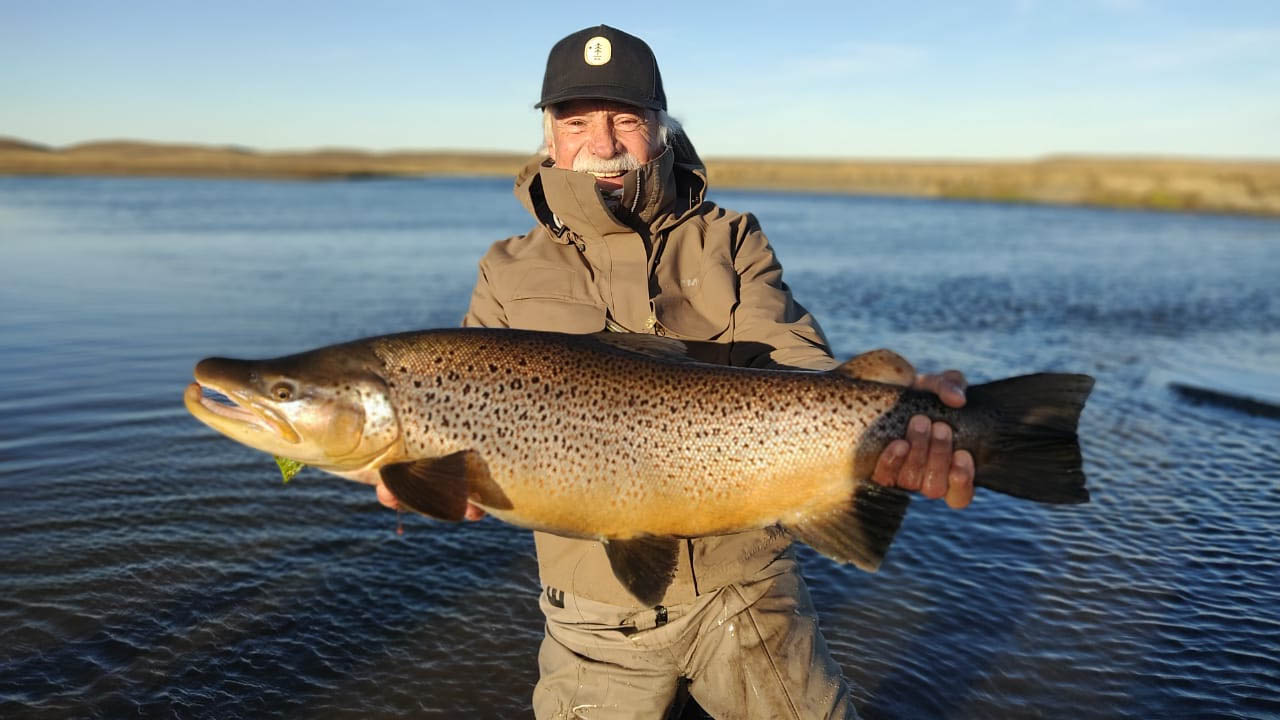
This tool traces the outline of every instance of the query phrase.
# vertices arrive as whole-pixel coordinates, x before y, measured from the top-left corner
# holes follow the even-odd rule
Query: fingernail
[[[917,417],[911,421],[911,431],[918,433],[927,433],[929,429],[929,419],[922,417]]]
[[[947,440],[950,436],[950,427],[942,422],[933,426],[933,437],[938,440]]]
[[[891,457],[897,458],[906,454],[907,448],[905,443],[892,443],[888,449]]]

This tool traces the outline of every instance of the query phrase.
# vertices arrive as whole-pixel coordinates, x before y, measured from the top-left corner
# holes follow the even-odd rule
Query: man
[[[753,216],[729,211],[705,200],[707,175],[692,145],[666,113],[666,100],[656,60],[644,41],[603,24],[567,36],[551,49],[538,108],[543,108],[546,149],[517,176],[515,194],[538,223],[528,234],[499,241],[485,255],[464,325],[582,333],[603,331],[656,333],[686,340],[701,360],[749,367],[826,370],[836,366],[818,322],[792,298],[772,249]],[[847,685],[817,629],[817,620],[786,535],[772,529],[685,541],[674,581],[657,607],[644,607],[615,579],[601,543],[535,533],[543,592],[540,603],[547,620],[533,704],[538,718],[662,718],[675,711],[682,686],[714,717],[813,718],[855,717]],[[908,435],[883,452],[875,471],[876,482],[907,488],[963,508],[972,498],[973,463],[967,452],[952,452],[950,427],[914,417]],[[963,404],[964,376],[952,371],[916,382],[955,407]],[[396,499],[379,485],[379,499],[393,507]]]

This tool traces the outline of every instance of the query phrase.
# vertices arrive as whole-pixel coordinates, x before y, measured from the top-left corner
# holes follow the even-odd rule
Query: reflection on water
[[[0,716],[134,716],[457,717],[477,707],[496,717],[526,714],[542,629],[529,534],[491,520],[456,528],[406,516],[404,537],[370,491],[310,470],[284,487],[270,458],[223,439],[186,416],[179,399],[195,360],[208,355],[270,356],[370,334],[457,324],[484,248],[529,224],[504,182],[472,180],[325,183],[112,179],[0,179]],[[871,576],[801,551],[825,633],[869,717],[1256,717],[1280,713],[1280,564],[1274,548],[1280,505],[1280,421],[1185,399],[1147,378],[1154,367],[1216,362],[1273,370],[1280,364],[1279,223],[1264,220],[867,198],[723,193],[722,203],[758,213],[799,297],[821,320],[841,356],[880,345],[898,349],[923,368],[960,367],[976,382],[1034,370],[1087,371],[1099,381],[1080,428],[1095,500],[1085,507],[1045,508],[986,493],[963,513],[916,501],[881,573]]]

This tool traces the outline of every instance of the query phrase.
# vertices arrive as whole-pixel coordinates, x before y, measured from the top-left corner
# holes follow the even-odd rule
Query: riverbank
[[[1000,161],[832,160],[737,158],[707,158],[707,164],[713,187],[929,197],[1014,202],[1280,216],[1280,161],[1145,157],[1057,156],[1036,159]],[[117,141],[91,142],[58,149],[0,137],[0,175],[120,175],[320,179],[350,179],[433,175],[512,176],[528,156],[513,153],[420,151],[372,152],[350,149],[266,152],[240,147]]]

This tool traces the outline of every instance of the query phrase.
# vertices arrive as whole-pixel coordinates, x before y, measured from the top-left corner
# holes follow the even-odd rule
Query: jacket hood
[[[569,242],[565,229],[586,239],[599,238],[611,233],[632,232],[642,226],[655,233],[681,223],[705,198],[707,183],[705,167],[688,139],[681,133],[672,133],[669,147],[648,163],[624,175],[622,198],[617,211],[610,210],[597,188],[594,178],[590,174],[554,167],[551,158],[543,155],[534,156],[516,176],[514,193],[526,210],[560,242]]]

